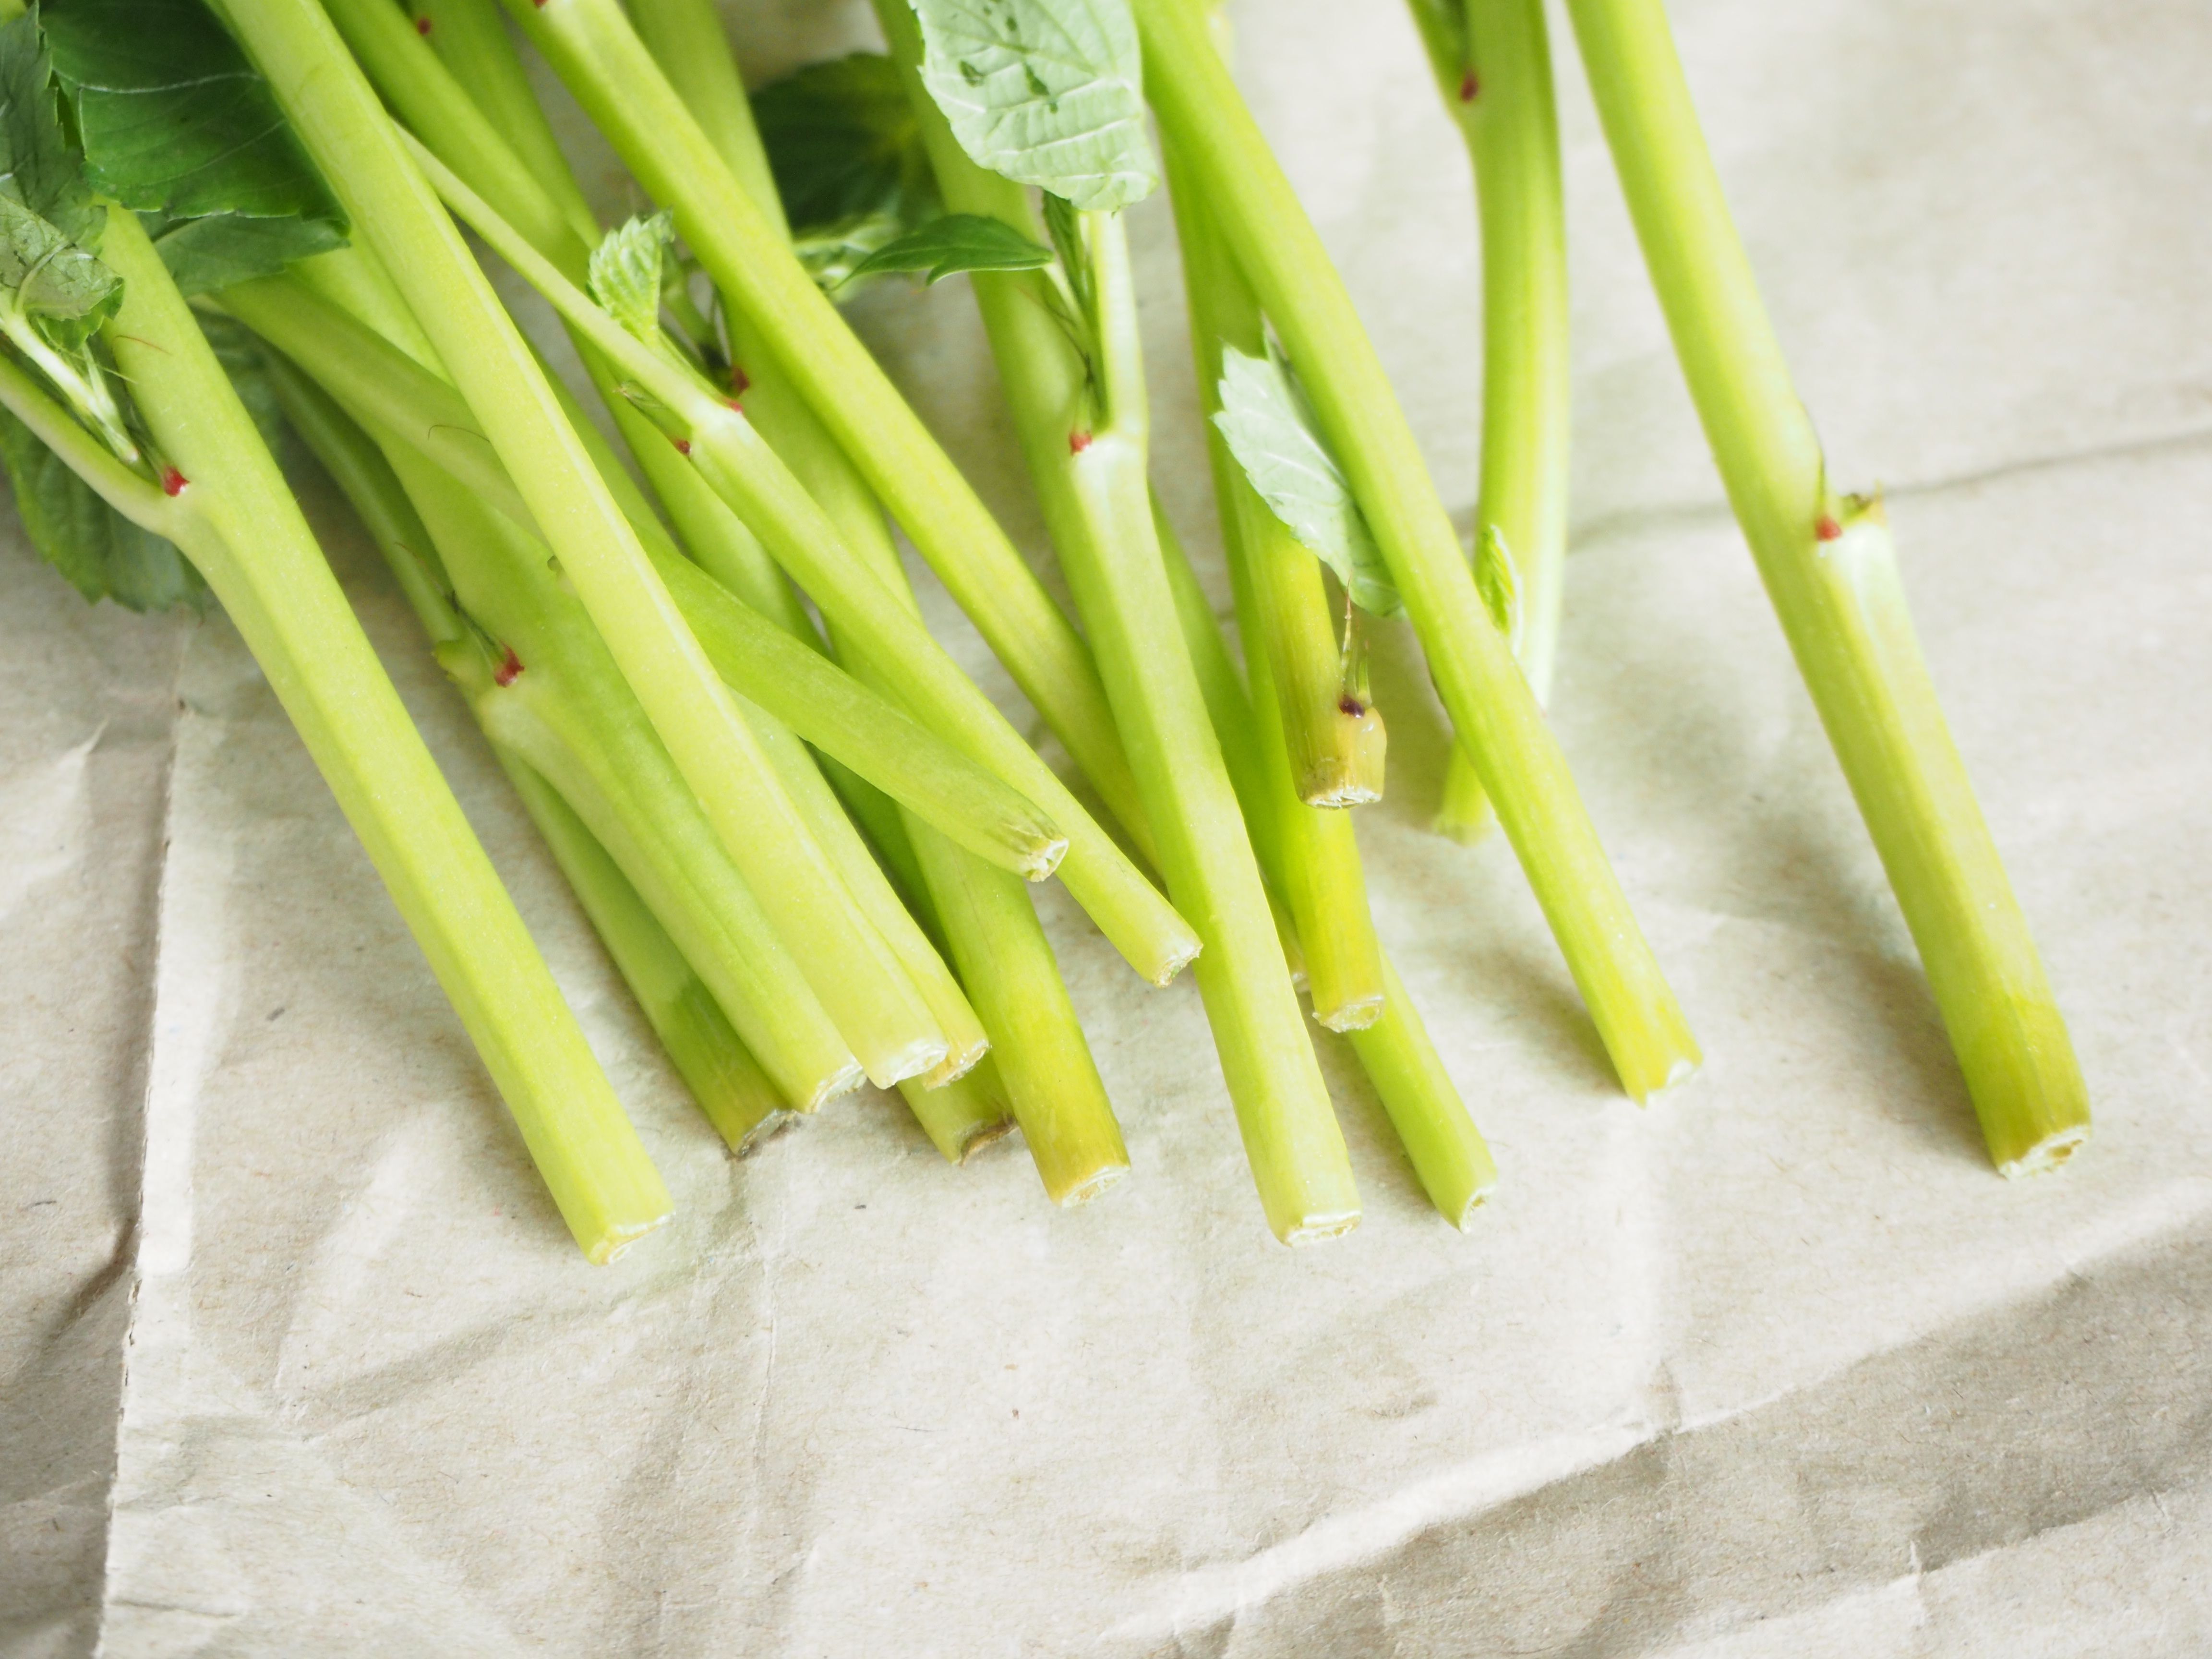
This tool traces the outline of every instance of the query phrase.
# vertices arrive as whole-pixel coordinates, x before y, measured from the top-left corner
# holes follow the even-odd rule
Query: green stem
[[[791,1110],[705,986],[613,860],[552,786],[510,750],[499,749],[496,757],[693,1099],[734,1151],[742,1151],[754,1133]],[[458,646],[469,638],[468,625],[432,574],[435,554],[430,533],[374,441],[289,362],[272,356],[268,370],[286,418],[354,506],[434,646]],[[475,672],[461,689],[472,704],[490,691],[490,666],[479,653],[471,653]]]
[[[572,173],[509,36],[498,0],[414,0],[416,16],[431,21],[428,44],[507,145],[553,198],[575,234],[588,246],[595,244],[600,229]]]
[[[514,0],[509,9],[654,200],[674,210],[679,233],[940,578],[1116,816],[1143,841],[1136,789],[1094,666],[1079,638],[970,488],[799,264],[768,216],[746,195],[611,0]]]
[[[505,893],[365,640],[282,478],[198,325],[132,215],[112,210],[102,256],[125,281],[125,300],[106,335],[151,434],[186,483],[172,529],[235,623],[355,828],[499,1086],[563,1216],[589,1259],[604,1261],[666,1218],[670,1199]]]
[[[1561,165],[1548,41],[1540,0],[1463,0],[1464,40],[1431,43],[1431,60],[1440,90],[1469,150],[1478,195],[1483,284],[1483,450],[1474,545],[1493,533],[1501,539],[1516,568],[1523,613],[1516,653],[1537,701],[1547,701],[1555,670],[1566,551],[1571,397],[1568,295]],[[1495,822],[1486,793],[1465,755],[1454,751],[1436,827],[1462,841],[1479,838]]]
[[[692,1098],[732,1151],[742,1154],[792,1116],[793,1109],[743,1041],[719,1004],[614,860],[553,787],[514,756],[499,751],[506,774]]]
[[[1402,412],[1334,266],[1188,0],[1132,0],[1144,39],[1148,95],[1167,138],[1177,149],[1302,374],[1321,422],[1346,467],[1425,650],[1432,678],[1494,805],[1627,1091],[1638,1100],[1689,1075],[1699,1058],[1695,1042],[1622,894],[1554,740],[1505,640],[1491,621]]]
[[[1947,726],[1911,624],[1886,524],[1877,507],[1838,499],[1829,489],[1819,442],[1797,396],[1727,208],[1659,0],[1571,0],[1570,9],[1602,123],[1681,365],[1737,517],[1918,948],[1994,1161],[2008,1176],[2055,1166],[2086,1139],[2090,1120],[2086,1086],[2035,947]]]

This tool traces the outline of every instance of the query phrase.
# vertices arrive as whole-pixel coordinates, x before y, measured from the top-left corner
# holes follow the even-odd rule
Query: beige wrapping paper
[[[1053,1211],[1016,1142],[950,1169],[890,1097],[856,1097],[738,1164],[680,1095],[372,555],[319,476],[301,489],[377,640],[676,1194],[677,1222],[612,1268],[584,1265],[368,866],[229,627],[88,610],[8,532],[0,592],[0,1651],[13,1656],[610,1655],[1166,1659],[2186,1656],[2212,1652],[2212,13],[2199,1],[1677,0],[1679,39],[1742,228],[1841,482],[1884,483],[1934,672],[2079,1043],[2099,1114],[2093,1143],[2062,1175],[2014,1186],[1990,1172],[1904,930],[1724,507],[1647,288],[1564,24],[1554,19],[1569,177],[1577,381],[1575,544],[1555,720],[1600,827],[1711,1058],[1696,1083],[1646,1111],[1620,1097],[1508,851],[1430,837],[1444,738],[1408,642],[1386,636],[1377,690],[1392,722],[1391,797],[1359,819],[1379,923],[1500,1162],[1504,1184],[1465,1237],[1430,1212],[1343,1043],[1321,1039],[1367,1208],[1348,1240],[1290,1253],[1263,1228],[1193,986],[1145,989],[1055,889],[1039,897],[1130,1141],[1134,1177],[1088,1211]],[[1477,259],[1467,165],[1393,0],[1241,0],[1238,72],[1362,306],[1455,509],[1471,507],[1478,438]],[[963,284],[870,295],[855,316],[1026,547],[1042,544]],[[1167,501],[1220,594],[1165,204],[1134,212]],[[732,17],[756,76],[869,40],[865,7],[749,0]],[[1012,690],[933,590],[932,618],[1011,708]]]

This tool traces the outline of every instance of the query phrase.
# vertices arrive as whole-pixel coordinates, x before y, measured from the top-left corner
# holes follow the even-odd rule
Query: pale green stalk
[[[543,373],[410,158],[363,76],[314,0],[233,0],[228,15],[307,148],[331,180],[358,234],[380,257],[438,350],[509,475],[525,480],[533,516],[717,832],[872,1078],[885,1083],[928,1070],[943,1059],[946,1045],[914,988],[822,855],[565,417]]]
[[[509,37],[505,18],[496,0],[412,0],[416,15],[432,22],[428,41],[441,62],[466,87],[471,100],[534,178],[550,193],[574,234],[587,244],[596,241],[600,228],[580,189],[576,188],[566,159]]]
[[[1571,0],[1570,11],[1618,173],[1687,381],[1738,520],[1914,937],[1993,1158],[2007,1176],[2055,1167],[2087,1137],[2087,1087],[2034,945],[1940,708],[1913,629],[1880,505],[1840,498],[1830,489],[1818,440],[1796,392],[1729,213],[1658,0]]]
[[[348,816],[504,1096],[560,1210],[589,1259],[604,1261],[667,1218],[670,1199],[508,900],[360,630],[277,470],[156,253],[131,214],[112,207],[101,256],[125,282],[124,304],[106,332],[149,432],[186,483],[152,527],[176,542],[200,569],[250,648]]]
[[[1481,475],[1474,535],[1478,556],[1488,536],[1499,538],[1516,569],[1522,612],[1516,650],[1536,700],[1547,701],[1555,667],[1566,549],[1570,411],[1569,321],[1563,190],[1550,56],[1541,0],[1413,0],[1439,89],[1471,155],[1479,208],[1483,288],[1483,398]],[[1459,840],[1478,840],[1496,821],[1480,783],[1465,754],[1454,750],[1435,827]]]
[[[740,1151],[763,1126],[788,1115],[791,1109],[744,1043],[706,987],[612,859],[551,785],[514,755],[502,749],[495,752],[529,815],[693,1099],[734,1151]],[[463,645],[470,629],[443,587],[430,534],[375,442],[288,362],[271,355],[267,369],[288,422],[338,484],[379,548],[434,647]],[[493,665],[485,652],[446,657],[468,665],[459,689],[472,706],[496,684]]]
[[[1697,1046],[1621,892],[1561,756],[1505,639],[1491,621],[1408,425],[1340,280],[1188,0],[1132,0],[1144,40],[1147,96],[1167,137],[1181,155],[1300,374],[1321,423],[1346,471],[1426,653],[1431,676],[1492,799],[1626,1091],[1638,1100],[1689,1076],[1698,1059]]]
[[[726,300],[744,317],[927,560],[1111,809],[1142,845],[1146,834],[1133,778],[1095,669],[1081,641],[968,484],[797,260],[771,221],[734,177],[611,0],[514,0],[510,10],[653,199],[675,211],[678,228]]]

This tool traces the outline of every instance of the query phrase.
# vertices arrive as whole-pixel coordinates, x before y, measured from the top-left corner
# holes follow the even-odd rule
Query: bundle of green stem
[[[1496,1180],[1484,1142],[1374,932],[1350,809],[1382,793],[1384,729],[1366,684],[1364,615],[1409,615],[1459,735],[1451,823],[1504,826],[1627,1091],[1639,1100],[1689,1075],[1698,1050],[1620,891],[1538,708],[1557,634],[1565,409],[1557,169],[1540,15],[1531,0],[1489,6],[1511,120],[1468,120],[1496,261],[1478,556],[1466,560],[1350,302],[1189,0],[877,0],[890,51],[801,74],[753,105],[708,0],[512,0],[512,15],[661,211],[605,229],[577,185],[494,1],[221,0],[61,0],[0,30],[16,191],[0,196],[3,451],[33,538],[87,591],[152,608],[211,588],[262,663],[454,1002],[586,1253],[603,1260],[666,1216],[667,1194],[343,602],[252,418],[281,411],[349,498],[684,1082],[732,1149],[868,1080],[901,1091],[926,1135],[952,1160],[1018,1126],[1055,1202],[1087,1200],[1128,1170],[1121,1130],[1025,884],[1055,877],[1144,981],[1164,986],[1192,964],[1267,1224],[1286,1243],[1340,1234],[1360,1216],[1349,1159],[1297,994],[1352,1048],[1437,1210],[1461,1226]],[[967,271],[1076,615],[1063,612],[824,293],[893,270]],[[1239,667],[1149,483],[1150,413],[1122,216],[1165,173],[1175,204],[1218,515],[1246,661]],[[895,522],[965,611],[1115,822],[1097,818],[928,633],[892,534]],[[1880,515],[1819,497],[1842,530],[1809,587],[1869,605],[1829,672],[1898,675],[1911,640],[1873,552]],[[527,343],[461,237],[463,225],[552,305],[637,473]],[[1909,696],[1874,721],[1869,775],[1928,736]],[[1493,40],[1485,26],[1430,31],[1440,77]],[[2007,1079],[2027,1003],[1972,1039]],[[1982,995],[1972,952],[1936,975],[1939,997]],[[1652,100],[1600,86],[1610,125]]]

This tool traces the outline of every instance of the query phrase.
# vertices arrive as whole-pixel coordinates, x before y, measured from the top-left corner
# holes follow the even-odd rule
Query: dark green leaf
[[[933,181],[913,113],[891,60],[880,54],[858,53],[801,69],[755,94],[753,108],[779,194],[795,234],[803,239],[855,221],[887,220],[903,233],[939,211]]]
[[[134,611],[160,611],[180,605],[204,611],[209,599],[204,580],[172,544],[131,524],[112,508],[14,416],[0,409],[0,459],[13,484],[18,514],[33,546],[89,601],[108,597]]]
[[[0,27],[0,196],[20,204],[84,249],[96,252],[106,211],[95,203],[84,175],[82,158],[70,143],[61,125],[48,52],[40,33],[40,15],[34,8]]]
[[[228,212],[195,219],[172,220],[157,212],[141,213],[141,222],[183,295],[188,299],[254,278],[277,273],[292,262],[345,246],[344,226],[331,219],[258,218]]]
[[[338,204],[283,116],[268,85],[201,0],[54,0],[42,17],[57,78],[73,103],[90,183],[131,207],[181,219],[232,214],[252,219],[295,218],[319,222],[342,234],[345,221]]]
[[[988,216],[946,215],[881,247],[854,268],[849,281],[887,271],[925,271],[928,284],[957,272],[976,270],[1013,270],[1038,268],[1051,263],[1053,253],[1000,220]]]

